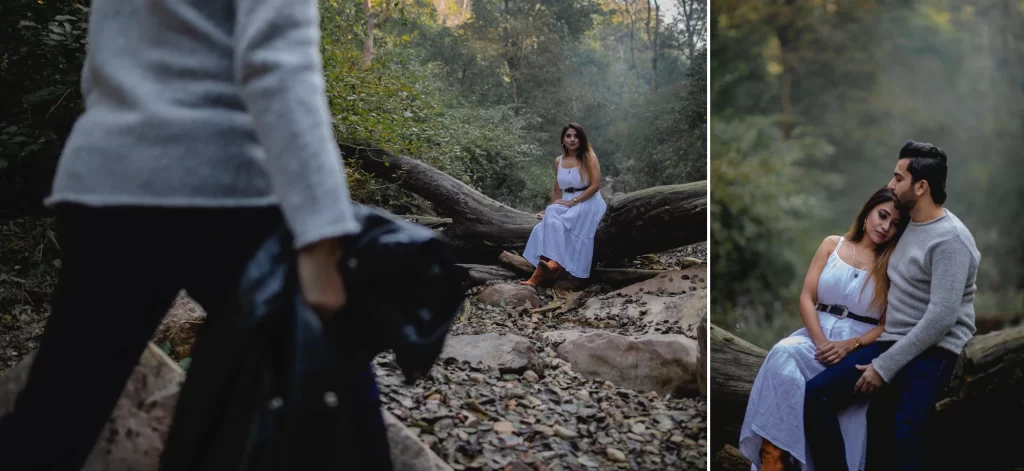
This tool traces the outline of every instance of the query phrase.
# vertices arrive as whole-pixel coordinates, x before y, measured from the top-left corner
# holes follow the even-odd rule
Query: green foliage
[[[69,4],[50,5],[26,0],[3,6],[0,16],[0,120],[0,190],[0,200],[18,203],[20,192],[38,193],[38,187],[48,186],[49,171],[75,118],[83,108],[78,84],[85,48],[88,9],[83,6],[73,7]]]
[[[714,276],[719,320],[744,325],[744,337],[769,339],[800,323],[792,291],[778,286],[797,286],[814,247],[824,235],[843,231],[868,194],[889,180],[900,147],[909,139],[932,142],[946,150],[950,158],[947,206],[969,226],[983,255],[978,278],[977,312],[1022,313],[1019,292],[1024,286],[1024,252],[1017,236],[1024,228],[1024,215],[1014,202],[1024,196],[1018,154],[1024,142],[1024,61],[1023,9],[1011,3],[861,0],[847,3],[803,3],[789,9],[781,4],[712,0],[711,26],[714,50],[711,60],[712,144],[712,197],[715,201],[745,187],[780,181],[780,177],[767,171],[726,180],[719,176],[719,159],[740,159],[735,143],[722,139],[718,126],[764,126],[746,121],[787,115],[793,125],[831,150],[829,158],[820,158],[821,149],[810,146],[802,168],[841,176],[825,185],[805,180],[791,191],[814,198],[820,208],[806,219],[806,240],[775,241],[771,251],[741,236],[762,225],[764,215],[730,215],[731,225],[720,224],[721,214],[713,206],[712,268],[727,271]],[[784,256],[802,261],[794,270],[778,271],[776,284],[749,281],[744,267],[771,266]],[[736,268],[722,259],[736,260],[740,250],[750,256]],[[759,312],[743,309],[749,299],[761,299]],[[774,213],[783,225],[792,217],[782,209]],[[766,207],[780,204],[768,197]]]
[[[811,132],[800,130],[789,140],[783,140],[776,118],[752,116],[740,120],[713,119],[711,141],[714,157],[711,163],[711,180],[714,186],[710,194],[712,265],[712,297],[716,322],[729,325],[737,330],[757,330],[772,322],[772,316],[782,304],[796,300],[800,284],[814,250],[823,238],[836,232],[822,228],[821,220],[827,217],[828,207],[823,203],[826,189],[837,182],[835,176],[812,171],[807,164],[817,159],[831,157],[831,147]]]
[[[706,132],[707,126],[706,71],[705,62],[699,60],[690,64],[684,80],[641,99],[635,109],[634,119],[623,124],[611,134],[620,142],[631,144],[631,148],[620,150],[621,155],[630,156],[620,164],[626,177],[618,181],[618,191],[631,191],[650,186],[675,184],[707,179],[707,147]],[[708,52],[702,51],[697,58],[703,57]]]

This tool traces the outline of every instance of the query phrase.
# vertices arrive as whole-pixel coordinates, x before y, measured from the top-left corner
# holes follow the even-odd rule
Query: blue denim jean
[[[893,342],[877,342],[852,352],[839,362],[808,381],[805,394],[804,417],[808,454],[817,471],[848,471],[845,447],[837,416],[840,411],[853,404],[869,401],[866,471],[892,470],[915,471],[922,469],[924,435],[936,402],[951,378],[958,356],[950,351],[933,346],[907,364],[891,381],[872,394],[855,393],[853,388],[863,373],[855,365],[866,365],[893,345]]]

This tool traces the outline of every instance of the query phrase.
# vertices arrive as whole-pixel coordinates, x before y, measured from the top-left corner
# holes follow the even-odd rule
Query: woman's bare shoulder
[[[825,249],[830,252],[834,250],[840,242],[842,237],[838,235],[830,235],[824,239],[818,249]]]

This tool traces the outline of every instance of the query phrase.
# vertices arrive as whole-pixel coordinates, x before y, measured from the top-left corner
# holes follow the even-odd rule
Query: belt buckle
[[[847,318],[849,313],[849,309],[846,306],[842,305],[835,305],[842,310],[842,315],[838,315],[832,314],[841,319],[843,319]]]

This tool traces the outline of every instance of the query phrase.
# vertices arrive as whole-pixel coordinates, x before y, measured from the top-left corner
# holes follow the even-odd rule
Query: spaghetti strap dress
[[[607,209],[607,205],[599,191],[590,198],[574,206],[569,207],[558,204],[552,204],[547,207],[543,218],[533,229],[523,254],[524,258],[536,267],[542,255],[557,262],[572,276],[583,279],[590,277],[596,231]],[[561,155],[557,167],[557,180],[559,187],[563,190],[561,199],[568,201],[582,192],[569,193],[564,190],[571,188],[579,188],[585,185],[579,165],[572,168],[563,168]]]
[[[813,470],[805,446],[803,407],[806,382],[827,368],[815,359],[816,347],[806,328],[801,328],[772,347],[754,381],[740,435],[740,452],[752,462],[752,470],[760,470],[760,449],[762,440],[766,439],[791,455],[800,464],[803,471]],[[849,265],[837,255],[845,239],[840,237],[840,242],[830,255],[818,281],[818,303],[844,305],[853,313],[876,319],[881,319],[881,311],[870,306],[874,288],[873,280],[867,281],[869,273]],[[862,470],[865,462],[867,430],[867,403],[858,403],[844,410],[838,416],[845,446],[848,470]],[[824,334],[829,341],[845,340],[863,335],[877,326],[848,317],[843,318],[819,311],[817,315]]]

